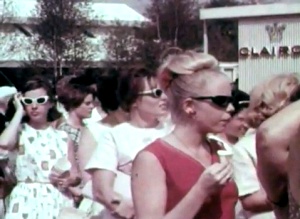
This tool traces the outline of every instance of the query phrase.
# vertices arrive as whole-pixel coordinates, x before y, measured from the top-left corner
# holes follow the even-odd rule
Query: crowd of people
[[[125,219],[286,219],[300,218],[300,162],[298,158],[300,129],[300,80],[297,74],[289,73],[275,75],[256,85],[249,94],[237,89],[226,75],[219,70],[217,60],[211,55],[188,50],[168,55],[155,72],[144,68],[108,69],[100,74],[86,74],[62,77],[55,85],[41,75],[35,75],[25,81],[22,87],[17,89],[12,86],[0,86],[0,194],[1,198],[0,219],[65,219],[74,218]]]

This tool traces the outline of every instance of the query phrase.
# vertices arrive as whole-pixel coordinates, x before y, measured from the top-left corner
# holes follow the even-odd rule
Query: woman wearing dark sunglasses
[[[39,77],[33,77],[26,82],[22,89],[22,96],[21,101],[23,104],[26,114],[19,134],[15,132],[18,144],[11,147],[16,150],[17,154],[14,173],[17,179],[17,183],[8,199],[8,205],[5,219],[32,218],[57,218],[61,207],[72,206],[72,201],[60,191],[67,191],[68,187],[72,185],[75,179],[72,178],[75,169],[71,167],[71,177],[59,178],[59,176],[52,171],[52,167],[57,163],[59,159],[63,158],[73,160],[69,153],[71,146],[66,134],[62,131],[55,130],[51,125],[51,121],[57,119],[58,114],[55,107],[55,100],[51,86],[46,79]]]
[[[231,88],[229,79],[217,69],[217,60],[212,56],[191,51],[187,51],[179,54],[169,56],[159,71],[161,84],[165,91],[169,100],[172,118],[175,124],[174,132],[165,137],[155,141],[138,154],[133,164],[132,179],[133,198],[137,219],[167,218],[174,219],[234,219],[234,209],[237,199],[237,191],[234,182],[230,180],[232,175],[231,165],[227,162],[220,163],[216,151],[222,148],[216,144],[210,143],[205,136],[209,133],[215,133],[222,132],[230,118],[230,114],[233,109],[232,105]]]
[[[240,138],[243,137],[248,129],[247,116],[247,110],[249,103],[249,98],[250,98],[248,94],[240,90],[236,89],[234,89],[232,93],[233,98],[234,100],[233,102],[234,110],[231,114],[231,118],[226,125],[226,126],[223,132],[216,135],[209,135],[209,139],[217,141],[217,143],[226,144],[228,145],[228,148],[230,148],[237,143]],[[243,209],[240,202],[238,202],[235,208],[235,219],[245,219],[247,218]]]
[[[130,69],[121,73],[118,95],[122,109],[129,113],[129,121],[118,125],[108,130],[101,135],[97,149],[85,168],[91,172],[95,199],[106,207],[105,214],[105,218],[134,218],[134,213],[130,187],[130,179],[132,162],[138,152],[154,140],[167,134],[170,130],[165,125],[159,122],[159,118],[167,114],[167,108],[166,97],[158,85],[155,73],[145,69]]]

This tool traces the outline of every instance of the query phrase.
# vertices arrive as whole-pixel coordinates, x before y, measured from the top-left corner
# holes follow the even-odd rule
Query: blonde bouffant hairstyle
[[[209,85],[209,81],[214,80],[218,77],[227,77],[219,71],[218,65],[218,61],[212,56],[208,54],[200,53],[190,50],[186,51],[182,51],[176,54],[169,55],[162,64],[159,68],[157,73],[159,80],[160,85],[167,95],[171,112],[172,112],[172,118],[174,122],[186,121],[187,118],[181,107],[183,101],[187,98],[194,96],[201,96],[202,89],[206,89]]]
[[[294,99],[293,96],[299,92],[299,85],[300,83],[298,74],[293,73],[291,74],[280,74],[273,77],[254,87],[250,93],[250,101],[248,111],[248,120],[249,124],[252,128],[256,128],[265,120],[273,115],[286,106]]]

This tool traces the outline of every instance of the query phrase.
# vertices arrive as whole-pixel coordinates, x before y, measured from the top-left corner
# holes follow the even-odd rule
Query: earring
[[[196,113],[196,111],[192,109],[189,109],[187,112],[189,116],[194,116]]]

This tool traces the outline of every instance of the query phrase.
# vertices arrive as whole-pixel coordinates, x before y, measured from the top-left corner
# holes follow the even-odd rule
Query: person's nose
[[[232,113],[234,110],[235,109],[232,103],[231,103],[227,106],[226,110],[228,113]]]
[[[169,98],[167,96],[164,91],[161,96],[161,99],[166,100]]]
[[[36,103],[32,103],[31,106],[32,109],[36,109],[38,107]]]

